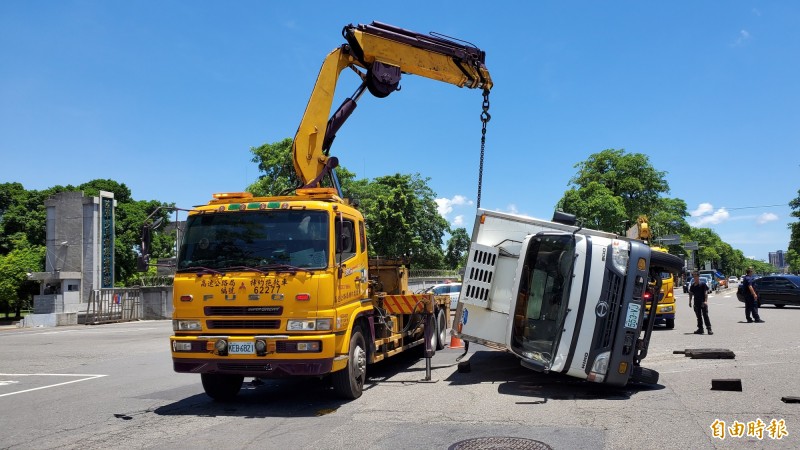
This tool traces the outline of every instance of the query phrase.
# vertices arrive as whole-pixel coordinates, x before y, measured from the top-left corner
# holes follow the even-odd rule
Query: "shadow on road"
[[[470,356],[470,371],[466,373],[455,372],[446,380],[455,385],[462,385],[484,383],[499,383],[498,394],[520,396],[519,404],[538,404],[545,403],[549,400],[590,400],[594,399],[613,400],[626,400],[638,392],[664,389],[661,385],[630,384],[624,387],[618,387],[589,382],[560,374],[552,373],[545,374],[532,371],[521,366],[517,358],[507,353],[492,351],[478,351]]]

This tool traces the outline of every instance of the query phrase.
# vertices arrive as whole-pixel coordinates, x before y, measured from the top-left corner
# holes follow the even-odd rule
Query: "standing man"
[[[709,288],[700,276],[698,271],[693,274],[693,281],[689,288],[689,295],[690,297],[689,304],[691,308],[693,299],[694,301],[694,309],[697,319],[697,329],[693,334],[704,334],[703,323],[704,323],[709,335],[713,335],[709,318],[707,300],[708,298]]]
[[[754,279],[752,275],[754,270],[749,266],[746,271],[746,276],[744,277],[742,282],[744,291],[745,301],[745,315],[748,323],[755,321],[755,323],[765,323],[761,319],[758,312],[758,296],[754,288],[753,283]]]

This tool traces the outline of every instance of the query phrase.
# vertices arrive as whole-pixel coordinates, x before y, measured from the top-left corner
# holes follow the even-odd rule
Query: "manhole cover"
[[[511,437],[484,437],[482,438],[476,438],[460,441],[450,446],[447,450],[465,450],[510,449],[541,450],[553,450],[550,446],[542,442],[530,439]]]

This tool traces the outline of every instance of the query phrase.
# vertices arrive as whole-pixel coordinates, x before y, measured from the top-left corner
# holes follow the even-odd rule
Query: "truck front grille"
[[[204,309],[204,315],[207,316],[272,316],[281,315],[283,311],[283,306],[206,306]]]
[[[269,320],[234,319],[230,320],[207,320],[206,325],[208,329],[251,329],[272,330],[279,329],[281,321],[279,320]]]
[[[611,344],[613,337],[613,333],[617,318],[620,313],[623,285],[622,284],[623,278],[610,271],[606,271],[606,278],[608,281],[607,294],[605,300],[609,306],[609,311],[606,317],[601,342],[601,348],[608,348]]]

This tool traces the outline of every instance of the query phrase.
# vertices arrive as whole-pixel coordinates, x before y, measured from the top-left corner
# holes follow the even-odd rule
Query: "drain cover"
[[[494,449],[498,450],[505,449],[544,450],[552,450],[552,447],[542,442],[530,439],[511,437],[484,437],[482,438],[476,438],[460,441],[451,445],[447,450],[489,450]]]

